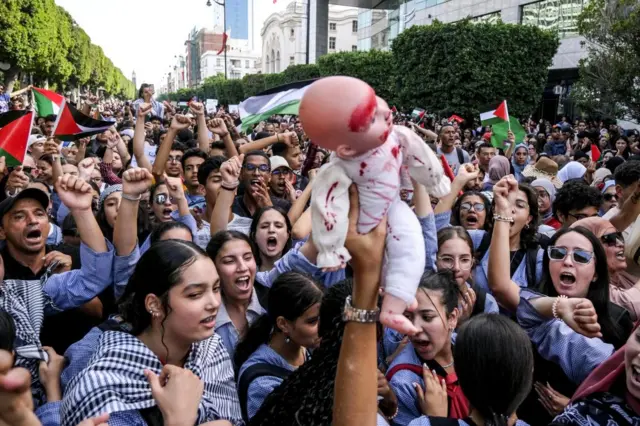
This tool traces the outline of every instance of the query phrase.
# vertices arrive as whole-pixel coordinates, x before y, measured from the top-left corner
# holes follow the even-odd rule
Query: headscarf
[[[511,163],[513,170],[515,176],[518,182],[521,182],[523,178],[522,172],[529,163],[528,149],[528,145],[522,144],[518,144],[515,148],[512,156]],[[524,149],[527,156],[524,165],[518,165],[516,161],[515,154],[520,149]]]
[[[569,180],[576,179],[582,179],[587,170],[585,166],[576,161],[572,161],[565,165],[558,173],[558,178],[564,183]]]
[[[134,136],[134,131],[135,130],[127,128],[129,129],[124,129],[120,131],[120,134],[123,136],[129,136],[132,140]]]
[[[604,180],[604,178],[612,174],[610,170],[606,168],[603,167],[596,170],[593,176],[593,181],[591,185],[595,187]]]
[[[505,157],[501,155],[496,155],[490,160],[488,168],[488,175],[491,180],[493,184],[497,183],[501,178],[509,174],[510,170],[510,165],[509,160]]]
[[[538,178],[531,183],[531,187],[542,187],[548,193],[551,204],[552,205],[555,200],[556,196],[556,189],[553,184],[549,179],[542,178]],[[542,215],[542,220],[546,222],[548,220],[552,217],[553,213],[553,208],[549,208],[549,210]]]
[[[116,192],[122,192],[123,190],[123,185],[121,184],[117,184],[115,185],[111,185],[106,187],[102,193],[100,195],[99,203],[99,207],[101,207],[108,196]]]

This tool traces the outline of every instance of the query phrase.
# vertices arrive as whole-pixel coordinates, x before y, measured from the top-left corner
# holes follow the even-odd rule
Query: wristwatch
[[[375,323],[378,321],[380,310],[378,309],[373,310],[369,310],[354,308],[351,304],[351,296],[348,296],[346,299],[344,308],[342,316],[343,321],[347,322],[350,321],[364,323]]]

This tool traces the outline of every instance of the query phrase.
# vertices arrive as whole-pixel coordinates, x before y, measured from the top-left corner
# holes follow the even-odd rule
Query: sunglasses
[[[606,195],[605,193],[603,197],[605,201],[609,202],[613,201],[617,201],[618,199],[617,195],[615,194],[607,193]]]
[[[32,167],[26,166],[22,166],[22,171],[27,174],[31,174],[31,172],[35,169]]]
[[[580,249],[570,250],[565,247],[550,246],[547,250],[548,255],[550,260],[555,261],[561,261],[565,259],[567,255],[571,254],[574,262],[580,264],[586,264],[590,263],[594,256],[594,253],[589,251]]]
[[[254,172],[257,168],[261,173],[266,173],[270,171],[270,166],[266,164],[255,165],[255,164],[248,163],[243,166],[243,168],[249,172]]]
[[[620,245],[624,246],[624,237],[622,233],[620,232],[614,232],[607,234],[603,235],[600,239],[603,244],[611,247],[615,246]]]
[[[468,211],[472,209],[477,212],[481,212],[485,210],[485,205],[482,203],[475,203],[465,202],[460,205],[460,211]]]
[[[285,168],[280,168],[282,169],[277,169],[272,171],[271,173],[276,176],[279,175],[285,176],[289,176],[290,172],[291,172],[290,170]]]
[[[174,202],[173,197],[169,197],[169,195],[162,193],[158,194],[156,194],[154,198],[154,202],[159,205],[162,205],[166,203],[167,199],[169,199],[173,205]]]

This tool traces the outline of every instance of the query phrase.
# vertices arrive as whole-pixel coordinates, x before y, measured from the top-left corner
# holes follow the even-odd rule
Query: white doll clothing
[[[400,200],[401,170],[403,166],[415,180],[427,187],[430,193],[439,196],[447,194],[450,189],[450,182],[445,176],[441,165],[433,151],[416,135],[407,129],[395,126],[384,144],[354,159],[344,160],[332,154],[331,161],[321,169],[314,183],[311,206],[312,212],[312,233],[314,242],[319,251],[317,262],[318,267],[335,267],[345,264],[351,257],[344,246],[348,227],[349,198],[348,193],[349,186],[353,183],[357,184],[360,206],[358,224],[358,233],[367,233],[377,226],[387,214],[388,231],[386,241],[386,251],[389,262],[385,273],[386,291],[408,302],[415,298],[415,289],[424,270],[425,254],[420,225],[415,215],[407,205]],[[402,285],[406,282],[412,289],[396,289],[394,283]],[[415,271],[409,280],[409,271]]]

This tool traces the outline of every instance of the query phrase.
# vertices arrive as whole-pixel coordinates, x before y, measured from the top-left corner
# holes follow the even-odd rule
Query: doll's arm
[[[344,246],[348,228],[349,196],[349,187],[352,182],[340,165],[335,163],[329,163],[320,170],[314,182],[312,193],[311,209],[312,231],[314,242],[319,251],[316,264],[321,268],[330,268],[343,267],[351,257]]]
[[[398,139],[403,149],[403,164],[407,166],[410,176],[419,183],[425,186],[429,194],[438,197],[442,197],[446,195],[450,192],[450,181],[445,175],[441,164],[436,155],[427,144],[414,133],[402,126],[394,126],[394,130],[398,135]]]

